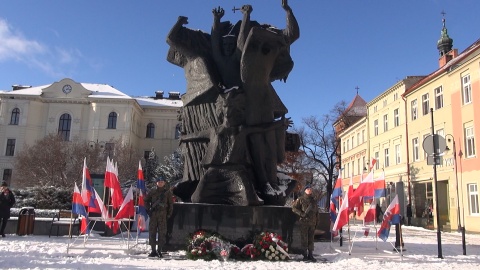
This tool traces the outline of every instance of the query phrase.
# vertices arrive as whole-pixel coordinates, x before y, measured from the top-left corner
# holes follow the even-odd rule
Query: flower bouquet
[[[282,241],[281,236],[274,233],[268,232],[261,232],[254,237],[252,244],[249,244],[242,248],[242,253],[254,260],[258,259],[275,260],[286,260],[290,259],[288,252],[288,245]]]
[[[187,249],[187,257],[194,260],[199,259],[209,260],[218,259],[225,261],[229,258],[232,253],[238,253],[239,249],[235,245],[231,244],[221,236],[217,234],[202,230],[200,230],[191,235]]]

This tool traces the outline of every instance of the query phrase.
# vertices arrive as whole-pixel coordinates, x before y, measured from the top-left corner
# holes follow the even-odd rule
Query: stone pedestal
[[[276,233],[282,236],[283,240],[289,245],[291,253],[297,253],[300,247],[300,227],[296,223],[297,217],[292,211],[290,207],[278,206],[238,206],[188,203],[175,203],[173,214],[168,223],[167,243],[166,248],[170,250],[185,249],[190,234],[200,229],[217,232],[228,239],[236,242],[240,244],[248,239],[254,231],[268,231]],[[329,239],[329,218],[328,213],[322,213],[320,219],[321,221],[318,227],[320,231],[327,232],[322,238]]]

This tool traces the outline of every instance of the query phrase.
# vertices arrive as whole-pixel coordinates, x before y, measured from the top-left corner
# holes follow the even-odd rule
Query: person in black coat
[[[3,181],[0,187],[0,221],[1,225],[0,229],[0,233],[2,237],[6,237],[4,231],[6,227],[8,219],[10,218],[10,210],[13,206],[15,202],[15,198],[14,195],[8,187],[8,184],[4,181]]]

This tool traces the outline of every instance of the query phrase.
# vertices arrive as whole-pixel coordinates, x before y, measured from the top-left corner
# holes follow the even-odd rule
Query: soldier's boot
[[[308,260],[313,261],[311,262],[315,262],[317,261],[313,256],[313,252],[310,250],[308,250],[308,257],[307,255]]]
[[[159,258],[163,257],[162,252],[162,246],[160,245],[159,244],[157,249],[158,257],[161,257]]]
[[[149,253],[148,257],[156,257],[158,256],[157,252],[155,248],[155,247],[154,243],[152,246],[151,244],[151,250],[152,250],[150,254]]]
[[[308,255],[307,251],[304,251],[303,256],[303,261],[309,261]]]

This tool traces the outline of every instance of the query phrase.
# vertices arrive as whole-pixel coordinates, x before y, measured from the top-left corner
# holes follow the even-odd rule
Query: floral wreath
[[[193,260],[202,259],[207,261],[216,259],[223,260],[231,259],[242,260],[286,260],[290,259],[288,252],[288,245],[282,241],[282,237],[275,233],[266,231],[258,233],[253,236],[253,242],[245,245],[240,249],[239,247],[224,238],[224,237],[217,233],[204,230],[199,230],[190,235],[187,247],[187,258]]]

